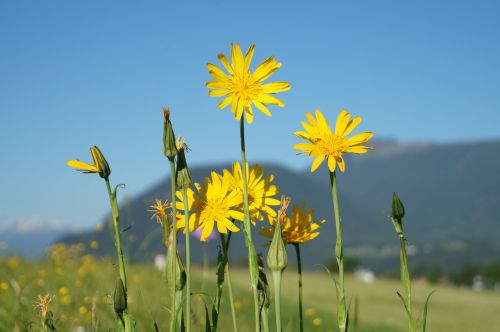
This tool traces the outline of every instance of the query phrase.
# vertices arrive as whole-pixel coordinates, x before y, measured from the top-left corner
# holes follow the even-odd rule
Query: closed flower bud
[[[177,160],[176,179],[177,185],[182,189],[186,189],[191,186],[192,180],[187,164],[185,154],[187,147],[184,142],[184,140],[181,136],[177,143]]]
[[[123,311],[127,309],[127,296],[125,288],[121,278],[118,278],[116,284],[114,294],[114,310],[117,314],[121,314]]]
[[[164,148],[164,155],[171,160],[177,155],[177,151],[175,137],[171,121],[170,120],[170,113],[169,108],[163,108],[164,120],[163,144]]]
[[[282,271],[286,268],[287,264],[287,255],[284,242],[282,238],[281,229],[281,223],[278,219],[275,226],[273,238],[270,246],[267,258],[267,264],[269,268],[273,271]]]
[[[167,284],[171,287],[175,287],[176,291],[180,291],[184,288],[186,281],[186,275],[184,267],[180,258],[178,254],[173,252],[170,248],[167,254],[167,274],[166,276],[167,280]],[[174,273],[175,275],[175,281],[174,278]]]
[[[101,152],[97,146],[93,146],[92,148],[91,146],[91,153],[93,158],[94,164],[97,168],[100,176],[102,178],[108,178],[111,173],[111,171],[109,165]]]
[[[394,191],[392,198],[392,212],[391,214],[394,219],[403,219],[405,212],[404,206],[403,204],[396,193]]]
[[[392,205],[391,220],[396,231],[399,237],[403,238],[404,236],[402,221],[403,218],[405,214],[405,212],[403,204],[399,198],[396,193],[393,193],[392,201]]]

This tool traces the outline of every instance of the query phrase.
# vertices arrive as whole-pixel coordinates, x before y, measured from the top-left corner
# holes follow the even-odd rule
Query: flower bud
[[[174,252],[170,247],[167,254],[167,276],[166,274],[167,284],[171,287],[175,287],[176,291],[180,291],[184,288],[186,281],[186,275],[184,267],[178,253]],[[174,278],[174,271],[175,273],[175,281]]]
[[[185,151],[187,147],[184,142],[184,138],[180,137],[177,143],[177,156],[176,179],[177,185],[182,189],[186,189],[191,186],[192,180],[187,164],[185,155]]]
[[[163,142],[164,150],[164,154],[168,159],[173,160],[177,154],[177,151],[175,137],[171,121],[170,120],[170,113],[169,108],[163,108],[164,120]]]
[[[114,294],[114,309],[115,313],[120,314],[127,308],[127,296],[125,288],[121,278],[118,278],[116,284]]]
[[[93,146],[92,148],[91,146],[91,153],[93,158],[94,164],[98,169],[99,174],[101,178],[108,178],[111,173],[109,165],[101,152],[97,146]]]
[[[392,198],[392,212],[391,214],[394,219],[403,219],[405,212],[404,206],[403,204],[396,193],[394,191]]]
[[[287,264],[287,255],[284,242],[282,238],[281,227],[281,223],[278,219],[275,226],[273,238],[270,246],[267,258],[267,264],[269,268],[273,271],[282,271],[286,268]]]
[[[391,220],[396,231],[399,237],[403,238],[404,236],[402,221],[403,218],[405,214],[404,206],[400,199],[399,198],[396,193],[393,193],[392,201],[392,205]]]

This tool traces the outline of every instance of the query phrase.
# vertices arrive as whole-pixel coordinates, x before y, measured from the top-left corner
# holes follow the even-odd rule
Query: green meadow
[[[46,260],[29,262],[13,258],[0,261],[0,331],[41,331],[39,308],[32,305],[38,295],[50,294],[54,297],[48,309],[54,313],[57,331],[108,331],[115,328],[115,316],[112,304],[112,296],[115,284],[112,261],[87,255],[81,256],[69,249],[57,247]],[[427,284],[416,280],[413,284],[413,299],[416,312],[421,311],[426,294],[432,290],[436,290],[431,300],[428,319],[428,331],[500,331],[500,294],[490,291],[474,292],[469,289]],[[350,302],[350,322],[352,331],[407,331],[407,322],[403,307],[394,290],[401,290],[400,280],[376,279],[372,284],[365,283],[351,276],[346,277],[347,296]],[[169,294],[162,274],[151,264],[129,264],[127,270],[129,278],[128,304],[130,312],[136,321],[137,331],[154,331],[155,321],[160,331],[167,331],[169,319]],[[336,302],[333,282],[325,271],[308,271],[304,275],[304,307],[305,331],[336,331]],[[193,331],[204,331],[205,305],[211,308],[210,298],[214,297],[215,283],[215,270],[194,267],[192,272],[193,278]],[[247,268],[230,268],[235,296],[235,305],[240,331],[253,331],[253,308]],[[294,266],[290,266],[285,270],[282,288],[282,316],[284,331],[298,331],[296,272]],[[232,327],[227,295],[227,284],[224,284],[220,331],[231,331]],[[270,310],[270,321],[274,321],[273,310]]]

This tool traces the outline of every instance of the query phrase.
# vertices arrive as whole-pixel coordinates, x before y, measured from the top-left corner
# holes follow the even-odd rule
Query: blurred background
[[[36,259],[42,257],[47,247],[55,242],[97,244],[93,250],[100,255],[112,253],[112,244],[106,224],[109,208],[104,184],[98,176],[78,174],[65,165],[68,159],[91,161],[89,147],[98,144],[111,165],[111,182],[127,184],[119,195],[128,259],[147,262],[162,251],[159,241],[161,233],[147,209],[156,199],[169,196],[168,162],[162,153],[163,106],[169,106],[176,135],[185,137],[191,150],[187,157],[196,181],[239,160],[238,124],[228,110],[217,110],[218,99],[209,97],[204,84],[210,79],[205,66],[208,61],[218,65],[217,53],[229,53],[230,43],[240,43],[244,51],[253,42],[256,46],[253,67],[272,54],[284,65],[269,80],[290,82],[291,91],[279,94],[287,106],[273,109],[271,119],[257,111],[253,125],[247,126],[247,158],[266,167],[266,172],[275,174],[281,193],[290,195],[296,204],[306,200],[318,219],[327,219],[319,238],[304,246],[307,268],[318,269],[318,264],[330,265],[333,252],[333,218],[325,167],[311,175],[309,157],[297,155],[291,146],[299,141],[292,133],[300,129],[306,113],[320,108],[332,125],[341,108],[364,118],[357,131],[374,131],[373,151],[362,157],[348,158],[346,174],[339,174],[347,258],[352,270],[398,276],[398,243],[388,217],[392,192],[397,191],[407,207],[406,227],[413,274],[434,282],[500,290],[500,219],[498,211],[500,200],[500,49],[500,4],[496,1],[244,1],[50,1],[2,1],[0,5],[0,148],[2,155],[0,178],[0,255]],[[235,260],[244,260],[243,239],[232,252]],[[202,262],[202,248],[197,244],[194,261]],[[258,250],[266,251],[262,238]]]

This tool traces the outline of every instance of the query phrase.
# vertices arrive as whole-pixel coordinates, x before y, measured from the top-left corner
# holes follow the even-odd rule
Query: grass
[[[52,253],[48,259],[41,261],[27,262],[12,258],[0,261],[0,331],[23,330],[39,331],[40,318],[32,303],[38,294],[51,294],[56,295],[50,307],[54,313],[59,331],[70,331],[80,326],[91,332],[93,327],[100,331],[106,331],[114,327],[114,314],[109,295],[113,293],[117,273],[110,260],[97,259],[91,256],[80,256],[75,248],[61,248]],[[438,290],[432,297],[427,329],[432,332],[443,331],[500,331],[500,294],[492,292],[475,292],[465,289],[431,285],[416,282],[413,289],[415,308],[417,312],[421,310],[426,294],[434,289]],[[358,298],[357,326],[352,325],[353,331],[407,331],[406,320],[400,300],[394,292],[402,287],[397,280],[377,279],[374,283],[366,284],[348,275],[346,279],[347,296],[350,300]],[[161,273],[150,264],[135,264],[128,267],[130,288],[129,303],[130,313],[136,318],[138,331],[153,331],[153,321],[157,322],[161,331],[167,331],[169,298]],[[335,296],[333,282],[325,272],[305,272],[304,279],[304,295],[305,331],[334,331],[335,321]],[[252,331],[253,311],[252,295],[250,290],[247,269],[231,269],[240,332]],[[195,266],[193,273],[194,331],[203,330],[204,318],[204,302],[209,306],[215,283],[215,270],[203,271]],[[285,331],[298,331],[296,277],[294,268],[285,269],[283,284],[282,314]],[[227,300],[223,299],[220,325],[222,331],[231,331],[231,318]],[[271,307],[270,327],[274,325],[274,315]],[[354,319],[353,304],[351,300],[351,325]],[[223,293],[227,297],[227,288]]]

